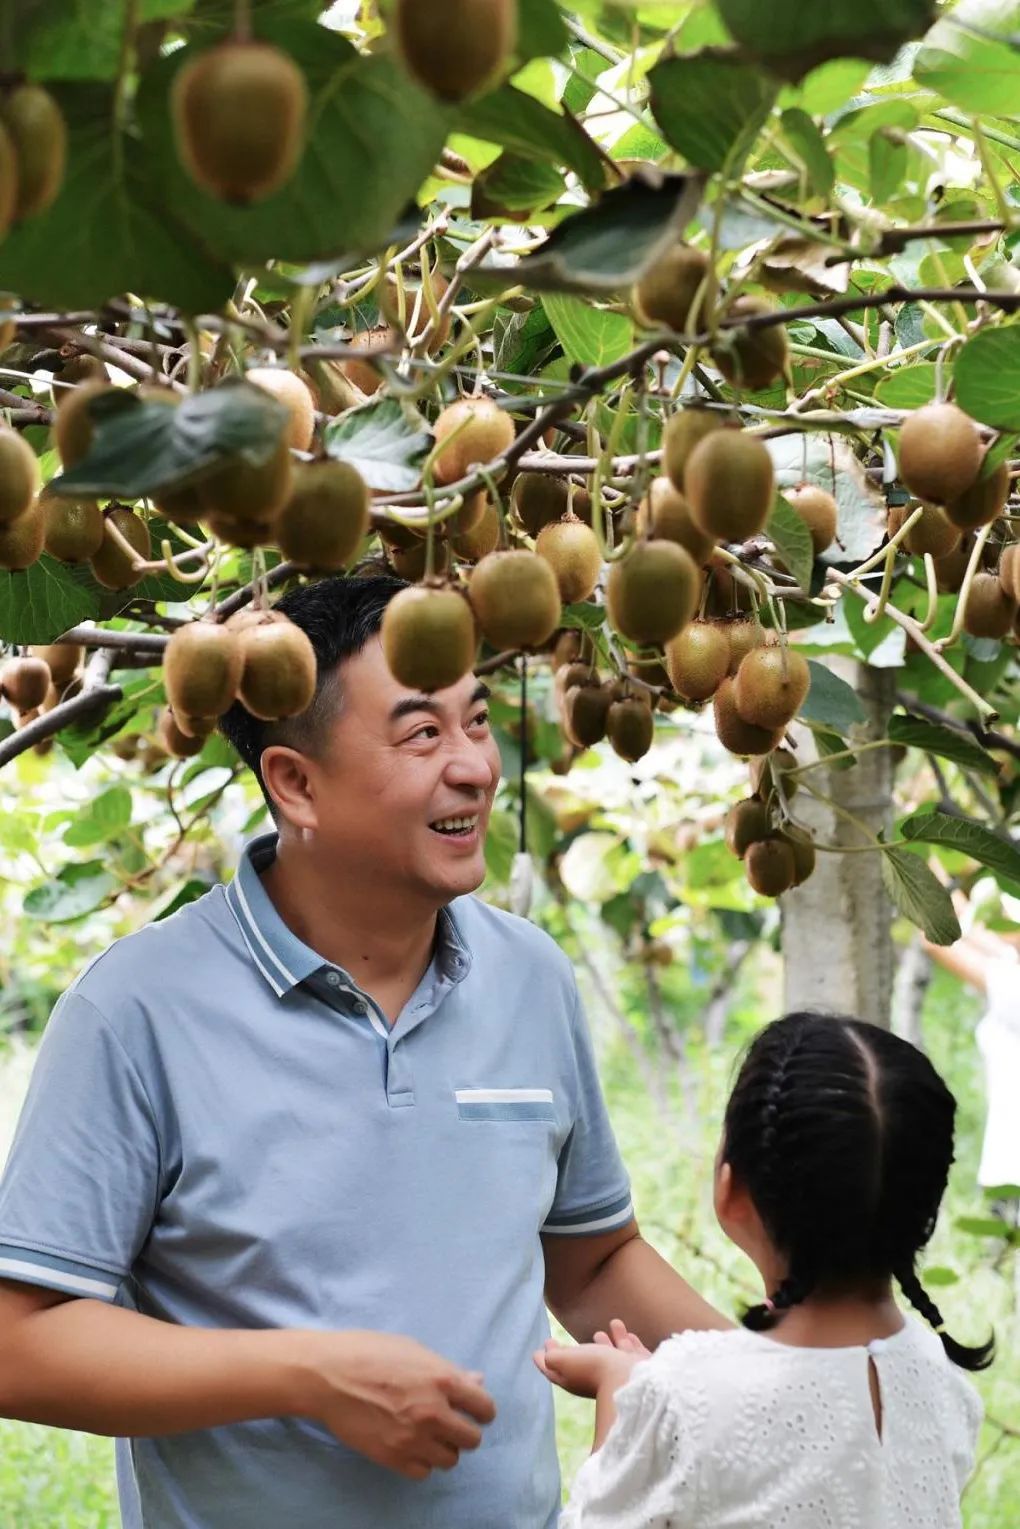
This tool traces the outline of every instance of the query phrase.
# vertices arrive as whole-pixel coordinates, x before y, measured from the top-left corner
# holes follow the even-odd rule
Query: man
[[[308,633],[317,653],[317,695],[302,717],[267,726],[235,706],[223,728],[260,781],[279,831],[249,845],[234,882],[112,946],[64,995],[47,1029],[0,1196],[0,1414],[117,1436],[122,1516],[136,1529],[542,1529],[556,1522],[559,1495],[550,1391],[530,1359],[548,1332],[542,1297],[578,1340],[618,1315],[651,1346],[677,1328],[723,1323],[639,1237],[568,962],[544,933],[469,896],[484,878],[483,842],[500,768],[481,685],[472,676],[431,697],[404,690],[388,672],[377,632],[399,581],[328,579],[288,595],[279,606]]]

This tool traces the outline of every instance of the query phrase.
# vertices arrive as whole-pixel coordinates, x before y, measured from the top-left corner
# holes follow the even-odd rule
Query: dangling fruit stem
[[[949,634],[934,644],[936,650],[940,652],[955,642],[962,632],[966,609],[974,577],[980,566],[984,547],[992,528],[991,524],[985,524],[976,534],[974,544],[957,598],[953,624]]]

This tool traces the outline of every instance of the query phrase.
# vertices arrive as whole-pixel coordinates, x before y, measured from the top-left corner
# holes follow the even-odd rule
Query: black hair
[[[261,774],[261,753],[272,744],[282,744],[313,756],[321,749],[342,701],[338,666],[361,651],[380,630],[387,605],[407,583],[387,575],[364,577],[341,576],[325,578],[290,591],[274,606],[305,632],[315,652],[317,673],[315,694],[308,708],[298,715],[270,723],[256,718],[238,701],[220,719],[219,728],[254,775],[275,819],[278,813]]]
[[[995,1340],[970,1349],[945,1333],[940,1313],[915,1272],[916,1257],[931,1237],[953,1159],[955,1098],[926,1056],[911,1044],[881,1028],[850,1017],[809,1011],[790,1013],[761,1030],[747,1052],[727,1106],[722,1156],[749,1195],[771,1240],[788,1261],[789,1272],[768,1299],[744,1313],[744,1325],[759,1332],[773,1327],[781,1314],[816,1290],[849,1289],[894,1278],[907,1298],[938,1333],[949,1359],[966,1370],[981,1370],[992,1361]]]

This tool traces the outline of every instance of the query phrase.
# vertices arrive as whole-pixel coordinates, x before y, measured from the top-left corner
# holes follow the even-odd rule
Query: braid
[[[945,1331],[942,1316],[936,1304],[921,1282],[912,1264],[895,1271],[894,1275],[905,1296],[937,1333],[950,1360],[962,1368],[972,1371],[984,1369],[991,1363],[994,1353],[994,1339],[975,1347],[962,1346]]]
[[[744,1326],[753,1331],[766,1331],[774,1327],[780,1314],[805,1300],[813,1288],[814,1280],[792,1274],[785,1277],[767,1300],[747,1309],[741,1319]]]

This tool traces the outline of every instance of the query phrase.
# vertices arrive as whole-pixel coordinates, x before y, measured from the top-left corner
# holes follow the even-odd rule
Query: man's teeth
[[[431,825],[433,829],[442,832],[469,831],[475,827],[478,821],[477,815],[468,817],[459,817],[436,821]]]

